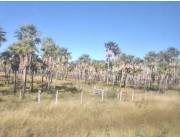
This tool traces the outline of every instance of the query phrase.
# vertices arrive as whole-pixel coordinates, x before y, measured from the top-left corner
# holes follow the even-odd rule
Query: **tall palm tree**
[[[11,64],[11,68],[14,73],[14,91],[13,89],[15,95],[16,92],[16,88],[17,80],[17,72],[19,68],[20,59],[18,54],[13,54],[10,60]]]
[[[23,71],[23,97],[25,92],[26,86],[27,70],[28,66],[32,63],[32,57],[37,51],[37,45],[41,42],[40,37],[39,31],[38,31],[34,25],[30,24],[22,26],[15,32],[19,44],[18,49],[21,49],[20,60],[20,67]]]
[[[110,42],[105,43],[106,52],[107,66],[107,86],[109,83],[109,79],[110,65],[111,59],[117,57],[120,53],[121,52],[118,46],[118,44],[112,41],[108,41]]]
[[[17,89],[15,88],[17,88],[16,83],[17,85],[17,73],[19,69],[20,63],[20,59],[23,48],[21,48],[19,43],[15,43],[11,44],[11,45],[8,49],[8,53],[9,51],[11,55],[10,58],[11,68],[14,74],[14,91],[13,89],[14,93],[15,94]]]
[[[49,38],[45,38],[47,39],[44,39],[42,43],[43,59],[43,63],[46,68],[45,69],[46,76],[47,82],[47,87],[49,90],[50,86],[50,85],[52,81],[52,73],[54,72],[52,72],[54,68],[55,60],[55,58],[58,56],[55,54],[57,51],[57,46],[53,40],[54,39]],[[42,81],[43,79],[43,75],[44,75],[42,72]]]

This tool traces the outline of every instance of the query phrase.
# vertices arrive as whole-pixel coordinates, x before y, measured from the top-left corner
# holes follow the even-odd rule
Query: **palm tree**
[[[166,53],[162,51],[158,54],[159,61],[158,59],[158,63],[157,70],[159,74],[160,79],[159,77],[159,83],[158,81],[159,85],[159,91],[163,93],[165,92],[167,86],[168,72],[168,57]]]
[[[21,47],[20,43],[13,43],[9,48],[8,50],[11,54],[10,60],[11,64],[11,68],[14,74],[14,95],[16,92],[17,85],[16,87],[17,81],[17,73],[19,69],[20,63],[20,58],[22,57],[22,53],[26,52],[22,50],[24,50],[25,49]]]
[[[152,87],[152,81],[154,84],[154,77],[153,79],[154,75],[154,72],[157,60],[157,54],[153,51],[151,51],[147,53],[145,57],[145,62],[146,60],[147,65],[150,69],[150,73],[149,86],[150,90]]]
[[[108,67],[107,70],[107,86],[109,83],[109,79],[110,65],[111,59],[116,57],[120,54],[120,50],[117,43],[113,42],[114,41],[110,41],[106,43],[105,44],[106,51],[107,67]]]
[[[70,54],[72,53],[68,52],[68,49],[64,48],[60,48],[58,45],[56,48],[56,52],[55,53],[57,57],[56,58],[56,63],[58,67],[56,68],[58,68],[57,73],[59,72],[61,66],[62,70],[61,75],[61,79],[66,78],[67,78],[68,72],[68,63],[71,57]]]
[[[85,80],[86,83],[88,78],[88,74],[89,68],[88,70],[91,60],[90,56],[87,54],[83,54],[83,55],[79,57],[78,61],[79,67],[80,71],[79,69],[80,74],[80,78]]]
[[[6,40],[6,32],[4,31],[3,30],[0,26],[0,47],[3,41],[4,43]]]
[[[17,54],[13,54],[10,60],[11,62],[11,69],[13,70],[14,74],[14,91],[13,89],[15,95],[16,92],[16,88],[17,80],[17,72],[19,68],[20,60],[19,55]]]
[[[120,88],[122,84],[121,85],[122,81],[124,84],[123,85],[125,89],[126,87],[128,82],[128,78],[132,70],[132,64],[134,57],[135,56],[124,54],[126,53],[122,53],[119,59],[120,62],[122,62],[121,67],[121,76],[120,80],[121,78],[120,83]]]
[[[45,70],[47,82],[47,86],[48,90],[50,88],[50,84],[52,81],[52,72],[54,68],[55,60],[55,58],[58,56],[55,54],[57,51],[57,46],[53,40],[54,39],[48,38],[46,38],[42,43],[43,59],[43,63],[44,65],[42,66],[46,67]],[[42,81],[43,79],[43,74],[44,76],[43,72],[44,73],[42,70]]]
[[[38,67],[39,69],[42,62],[42,60],[38,57],[39,56],[35,54],[35,55],[32,56],[32,61],[30,65],[31,77],[31,92],[33,92],[33,88],[34,78],[34,73],[38,71]]]
[[[9,83],[8,72],[8,71],[10,68],[10,61],[11,53],[9,51],[5,51],[1,53],[1,58],[3,61],[3,68],[5,76],[7,83]]]
[[[180,54],[180,51],[177,49],[173,47],[168,48],[166,51],[165,51],[168,58],[169,69],[170,75],[172,78],[172,82],[176,83],[176,73],[178,61],[178,58]]]
[[[6,41],[6,32],[5,31],[3,31],[3,29],[0,27],[0,48],[2,43]],[[6,65],[6,62],[3,63],[4,65]],[[5,71],[5,77],[6,77],[6,71]],[[6,69],[5,69],[6,70]]]
[[[106,62],[103,60],[92,60],[92,63],[94,67],[95,74],[95,78],[93,78],[97,81],[102,81],[102,77],[101,73],[106,70]]]
[[[142,71],[142,65],[144,61],[140,58],[139,57],[135,57],[133,61],[133,73],[132,71],[133,75],[133,80],[134,88],[138,86],[137,83],[139,83],[139,81],[138,77]]]
[[[41,41],[39,35],[40,35],[35,26],[31,24],[29,25],[25,25],[20,27],[15,33],[18,40],[18,50],[19,48],[21,52],[20,55],[20,67],[23,71],[23,97],[25,92],[26,86],[27,70],[28,66],[32,63],[32,57],[37,51],[37,46],[40,42]]]

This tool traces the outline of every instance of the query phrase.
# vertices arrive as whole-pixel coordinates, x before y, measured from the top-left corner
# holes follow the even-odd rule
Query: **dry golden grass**
[[[115,137],[180,137],[180,104],[177,96],[163,96],[159,95],[151,97],[146,100],[142,99],[137,101],[131,102],[120,102],[116,99],[107,99],[102,103],[98,97],[85,97],[83,106],[80,103],[79,98],[79,94],[67,98],[68,95],[64,95],[59,101],[56,106],[54,102],[53,97],[47,97],[48,95],[41,96],[43,101],[39,104],[34,100],[27,99],[20,101],[16,98],[12,96],[1,97],[0,114],[1,119],[0,122],[0,136],[3,137],[72,137],[104,137],[108,136]]]
[[[41,104],[37,103],[37,93],[27,93],[25,99],[20,101],[17,95],[6,95],[0,97],[0,137],[179,137],[180,135],[180,100],[179,102],[180,95],[171,91],[164,95],[157,94],[149,92],[145,94],[141,91],[137,90],[135,96],[135,101],[130,101],[132,89],[128,89],[129,95],[128,101],[120,102],[117,98],[113,97],[105,98],[104,102],[101,102],[101,96],[93,96],[89,93],[92,87],[88,85],[82,85],[84,92],[83,104],[80,104],[80,92],[73,93],[68,91],[72,85],[69,81],[64,81],[58,82],[56,81],[59,86],[64,84],[65,88],[61,89],[59,96],[59,101],[57,105],[55,105],[55,94],[42,93]]]

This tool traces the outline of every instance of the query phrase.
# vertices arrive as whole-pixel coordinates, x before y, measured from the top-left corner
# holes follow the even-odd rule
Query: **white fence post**
[[[120,98],[119,98],[121,102],[122,100],[122,91],[120,91],[119,95],[120,93]]]
[[[80,99],[82,105],[83,103],[83,91],[81,91],[81,94]]]
[[[41,99],[41,90],[38,90],[38,103],[40,103]]]
[[[134,89],[132,92],[132,101],[134,101]]]
[[[103,103],[104,99],[104,90],[102,90],[101,93],[101,100]]]
[[[57,89],[56,93],[55,104],[59,103],[58,102],[58,95],[59,93]]]

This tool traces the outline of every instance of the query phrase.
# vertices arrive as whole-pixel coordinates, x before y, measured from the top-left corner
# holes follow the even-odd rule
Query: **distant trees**
[[[174,85],[177,81],[177,76],[176,78],[177,72],[176,73],[178,66],[178,57],[180,53],[176,48],[171,47],[169,48],[165,51],[161,51],[158,55],[159,62],[158,63],[158,72],[160,76],[159,86],[159,90],[162,92],[166,92],[164,91],[170,87],[168,86],[170,86]]]
[[[0,26],[0,46],[1,48],[2,43],[6,41],[6,33]],[[4,59],[2,63],[3,63],[3,64],[5,75],[7,78],[6,71],[6,61]],[[1,57],[2,59],[2,54]]]
[[[144,60],[133,56],[134,55],[128,55],[124,53],[121,53],[119,49],[117,47],[119,46],[114,42],[110,42],[105,44],[106,52],[107,52],[108,70],[110,70],[109,64],[111,60],[116,53],[117,57],[113,59],[113,63],[110,64],[114,67],[110,67],[113,68],[112,71],[107,71],[107,83],[109,83],[109,80],[111,76],[108,75],[109,73],[114,74],[112,79],[111,77],[111,82],[113,82],[118,79],[120,84],[120,88],[121,87],[123,82],[124,87],[126,87],[128,83],[132,83],[132,82],[128,80],[133,80],[134,85],[137,86],[137,83],[140,83],[140,81],[143,81],[144,88],[146,91],[146,88],[150,89],[154,89],[158,86],[159,90],[164,92],[168,87],[176,83],[178,78],[176,77],[176,73],[178,65],[178,57],[180,53],[179,52],[176,48],[171,47],[169,48],[165,51],[161,51],[158,53],[154,53],[156,52],[152,51],[149,52],[145,55]],[[115,48],[115,54],[113,51]],[[111,73],[115,71],[117,72],[115,73]],[[114,75],[118,75],[118,78],[116,76]]]
[[[42,70],[42,83],[43,81],[44,74],[46,75],[47,83],[48,90],[50,87],[50,85],[52,81],[53,75],[58,79],[58,78],[63,79],[67,77],[68,71],[68,63],[71,57],[70,54],[66,48],[59,47],[51,38],[46,38],[42,43],[43,58],[43,62],[44,66]]]
[[[91,60],[89,55],[87,54],[83,54],[83,55],[79,57],[78,62],[78,67],[79,75],[80,79],[84,79],[85,81],[86,82],[87,82],[89,73],[89,67]]]
[[[86,83],[90,84],[97,82],[106,82],[109,86],[109,84],[113,84],[113,86],[119,86],[121,91],[121,86],[125,88],[129,86],[145,88],[145,92],[148,89],[152,90],[156,89],[163,93],[169,88],[179,84],[180,66],[179,58],[180,52],[177,48],[171,47],[164,51],[161,51],[157,53],[153,51],[148,52],[145,56],[144,59],[123,53],[121,51],[117,43],[113,41],[110,41],[104,44],[106,52],[106,60],[92,60],[88,54],[84,54],[79,57],[77,61],[70,62],[71,57],[71,53],[65,48],[61,47],[51,38],[46,38],[42,40],[39,31],[34,25],[30,24],[21,26],[15,33],[17,40],[15,43],[11,44],[9,48],[6,51],[2,52],[0,57],[3,62],[3,67],[5,78],[8,84],[10,80],[10,75],[13,71],[13,92],[16,93],[17,89],[20,85],[22,90],[23,97],[27,86],[27,77],[29,77],[30,85],[30,91],[32,92],[34,89],[34,75],[41,77],[40,87],[42,91],[51,90],[53,79],[59,79],[61,80],[69,78],[73,78],[77,80],[82,80]],[[6,41],[6,33],[0,27],[0,44]]]
[[[57,71],[55,71],[60,73],[60,78],[60,79],[64,79],[67,78],[68,74],[69,61],[71,58],[71,54],[68,50],[68,49],[61,47],[57,46],[56,51],[56,53],[55,53],[57,57],[56,56]],[[57,78],[59,77],[58,73],[56,73],[56,78]]]

